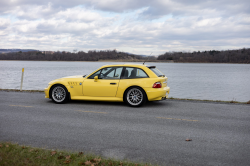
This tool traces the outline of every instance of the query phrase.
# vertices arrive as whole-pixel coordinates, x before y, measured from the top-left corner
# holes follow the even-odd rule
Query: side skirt
[[[123,98],[113,97],[99,97],[85,96],[71,96],[71,100],[80,100],[95,101],[106,101],[119,102],[123,102]]]

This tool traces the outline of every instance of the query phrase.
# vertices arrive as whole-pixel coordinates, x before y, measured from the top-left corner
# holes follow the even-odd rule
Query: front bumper
[[[169,97],[168,96],[168,95],[170,91],[170,87],[165,87],[163,88],[158,88],[160,89],[154,88],[146,88],[144,89],[147,94],[148,100],[149,101],[163,100]]]
[[[45,94],[45,98],[49,98],[49,88],[45,88],[44,91]]]

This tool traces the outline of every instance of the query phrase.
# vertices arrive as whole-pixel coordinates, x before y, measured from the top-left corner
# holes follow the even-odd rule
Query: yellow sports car
[[[134,107],[143,105],[146,101],[150,101],[163,100],[167,98],[169,93],[170,89],[167,85],[167,77],[160,71],[154,66],[149,66],[138,64],[122,64],[120,65],[107,65],[103,66],[89,75],[81,76],[76,76],[66,77],[54,80],[50,82],[47,88],[45,88],[45,98],[50,98],[56,103],[64,103],[69,100],[81,100],[102,101],[106,101],[125,102],[129,105]]]

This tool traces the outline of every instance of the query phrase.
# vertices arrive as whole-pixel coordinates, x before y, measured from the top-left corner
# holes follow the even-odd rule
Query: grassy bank
[[[10,143],[0,143],[0,166],[9,166],[13,165],[18,166],[43,166],[41,165],[47,166],[70,165],[74,166],[78,165],[97,166],[148,166],[152,164],[139,163],[118,160],[102,158],[102,157],[91,154],[86,154],[83,152],[75,152],[61,151],[30,147],[26,146],[22,146],[17,144]]]
[[[231,103],[246,104],[250,104],[250,100],[247,102],[241,102],[233,100],[229,101],[215,100],[207,100],[193,99],[177,98],[169,97],[168,100],[173,100],[188,101],[197,101],[210,102],[214,102],[227,103]],[[21,92],[20,90],[16,89],[0,89],[0,91],[15,92]],[[22,90],[22,92],[45,92],[42,90]]]

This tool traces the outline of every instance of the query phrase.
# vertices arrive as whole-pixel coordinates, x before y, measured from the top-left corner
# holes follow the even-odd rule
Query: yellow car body
[[[45,98],[52,98],[54,101],[61,97],[62,94],[60,90],[54,90],[52,93],[52,89],[58,85],[65,87],[61,90],[65,89],[66,93],[65,94],[68,99],[75,100],[107,101],[122,102],[126,99],[125,93],[130,89],[134,87],[138,89],[142,92],[131,91],[130,97],[126,96],[129,98],[138,99],[140,97],[140,93],[147,101],[153,101],[167,99],[170,89],[167,85],[167,80],[168,78],[164,75],[158,75],[153,71],[158,70],[153,66],[149,66],[138,64],[118,64],[116,65],[107,65],[103,66],[92,73],[86,76],[74,76],[66,77],[54,80],[49,83],[48,87],[44,89],[45,94]],[[153,88],[153,85],[157,87],[155,83],[160,84],[158,88]],[[160,73],[159,69],[157,72]],[[61,102],[55,102],[58,103],[63,103]],[[131,99],[133,105],[133,100]]]

